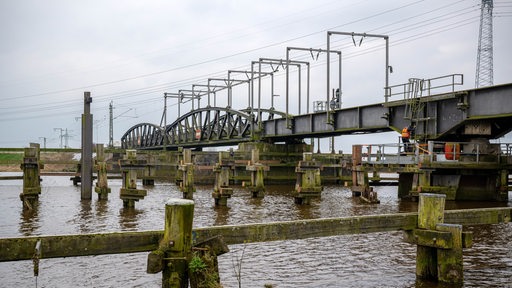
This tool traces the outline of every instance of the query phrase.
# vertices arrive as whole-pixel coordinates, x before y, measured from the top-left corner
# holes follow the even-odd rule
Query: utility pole
[[[113,143],[113,109],[114,109],[113,105],[113,101],[112,99],[109,105],[109,148],[113,148],[114,144]]]
[[[58,148],[63,148],[63,135],[64,129],[62,128],[54,128],[54,131],[60,131],[60,147]]]
[[[481,5],[480,26],[478,46],[475,87],[493,86],[493,26],[492,22],[493,14],[492,16],[493,8],[493,0],[482,0]]]
[[[48,138],[44,137],[39,137],[39,139],[43,139],[44,146],[43,147],[45,150],[46,148],[46,139]]]

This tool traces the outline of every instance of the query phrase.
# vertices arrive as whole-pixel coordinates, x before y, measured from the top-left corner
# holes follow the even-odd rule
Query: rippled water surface
[[[219,257],[221,280],[224,287],[245,287],[262,287],[266,284],[271,284],[275,287],[445,287],[439,284],[415,280],[415,246],[403,242],[401,232],[392,232],[237,245],[229,246],[232,251]],[[146,187],[148,194],[145,199],[137,202],[134,210],[124,209],[118,196],[121,180],[109,180],[112,191],[107,202],[96,201],[95,192],[91,201],[80,201],[80,187],[74,187],[67,176],[43,176],[42,189],[39,205],[33,212],[23,212],[19,195],[21,191],[21,180],[0,181],[0,237],[8,237],[123,231],[162,230],[164,225],[164,205],[168,198],[181,198],[181,193],[173,183],[158,183],[153,187]],[[198,186],[195,195],[194,227],[219,225],[390,213],[416,211],[416,203],[398,201],[395,186],[375,186],[381,201],[379,205],[365,205],[352,198],[350,190],[343,186],[325,186],[321,199],[315,200],[308,206],[297,206],[290,195],[294,186],[268,186],[265,199],[252,199],[250,193],[236,186],[227,207],[214,207],[211,195],[212,186]],[[161,274],[146,274],[146,263],[147,253],[136,253],[69,258],[41,259],[39,277],[34,278],[32,261],[0,263],[0,287],[40,287],[161,287]],[[464,250],[464,287],[512,287],[512,224],[465,227],[474,233],[474,246]],[[512,206],[512,203],[459,203],[447,202],[447,209],[501,206]],[[234,267],[242,263],[241,278],[237,279]]]

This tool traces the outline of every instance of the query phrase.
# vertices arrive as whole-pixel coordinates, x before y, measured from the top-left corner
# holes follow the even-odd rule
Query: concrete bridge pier
[[[135,202],[143,198],[147,195],[147,191],[142,189],[137,189],[137,171],[143,170],[146,165],[146,160],[138,160],[136,154],[136,150],[126,150],[126,154],[124,159],[119,159],[120,170],[121,168],[123,182],[120,191],[120,197],[123,201],[123,206],[126,208],[131,208],[135,207]]]
[[[212,192],[212,196],[215,201],[215,205],[223,206],[227,206],[227,199],[232,197],[233,189],[229,187],[229,182],[230,176],[235,168],[233,159],[231,159],[228,152],[219,152],[219,162],[215,165],[213,169],[215,176],[214,191]]]
[[[251,149],[251,160],[246,167],[246,170],[251,172],[251,183],[248,188],[251,192],[253,198],[263,198],[265,193],[264,178],[264,172],[269,171],[269,167],[264,165],[260,163],[259,154],[259,149]]]
[[[20,167],[23,171],[23,191],[20,195],[20,199],[23,204],[23,209],[28,209],[32,210],[34,206],[38,201],[38,197],[41,192],[40,179],[40,165],[38,157],[38,149],[35,147],[24,148],[24,155],[23,162]]]
[[[303,155],[303,160],[299,161],[298,165],[295,170],[297,177],[295,188],[294,197],[296,204],[302,204],[309,205],[311,202],[311,198],[317,198],[321,196],[321,192],[323,189],[320,176],[321,164],[313,159],[313,153],[309,152],[305,152]]]
[[[183,160],[180,161],[178,168],[179,172],[177,174],[181,175],[181,180],[179,183],[180,190],[183,194],[183,198],[193,200],[193,194],[196,190],[194,184],[194,165],[192,159],[192,153],[191,149],[183,149]]]
[[[96,144],[96,163],[95,167],[97,171],[97,180],[95,188],[95,191],[98,195],[98,200],[108,200],[108,195],[111,191],[111,188],[108,187],[107,170],[107,165],[105,161],[104,148],[103,144]]]

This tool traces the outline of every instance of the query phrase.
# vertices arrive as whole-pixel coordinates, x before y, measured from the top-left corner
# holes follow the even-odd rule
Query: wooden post
[[[122,187],[120,190],[120,197],[123,201],[123,206],[128,208],[132,208],[135,206],[135,202],[143,198],[147,195],[147,191],[142,189],[137,189],[137,171],[144,169],[146,162],[145,160],[138,160],[136,156],[136,150],[126,150],[126,154],[125,159],[120,159],[119,162],[121,168],[123,180]]]
[[[153,166],[155,162],[154,158],[151,154],[147,154],[148,162],[143,172],[142,182],[143,186],[154,186],[155,178],[155,174],[156,172],[154,166]]]
[[[437,231],[451,232],[453,247],[450,249],[437,249],[437,256],[438,280],[442,282],[453,283],[463,283],[463,260],[462,247],[463,249],[462,240],[462,225],[454,224],[439,224],[435,227]]]
[[[95,192],[98,193],[98,200],[107,200],[109,195],[107,194],[111,192],[111,188],[108,187],[107,170],[107,165],[105,161],[104,148],[103,144],[96,144],[96,165],[95,165],[97,172],[97,180],[95,188]]]
[[[179,170],[178,174],[180,174],[180,170],[182,176],[179,184],[180,190],[183,194],[183,198],[193,200],[193,194],[196,190],[194,184],[194,165],[192,162],[192,153],[191,149],[183,149],[183,159],[180,163],[178,168]]]
[[[418,215],[418,228],[430,230],[435,230],[438,223],[444,223],[445,195],[437,194],[430,194],[422,193],[419,198]],[[417,245],[416,274],[419,278],[433,279],[437,279],[437,249],[435,248],[421,245]]]
[[[246,167],[246,170],[251,171],[251,183],[249,187],[248,187],[252,194],[252,198],[263,198],[265,193],[264,178],[264,171],[268,171],[269,167],[264,165],[260,163],[259,154],[259,149],[251,149],[251,160]]]
[[[38,197],[41,192],[39,169],[39,161],[37,155],[37,148],[33,147],[24,149],[24,155],[23,162],[20,167],[23,171],[23,191],[20,195],[20,200],[22,201],[24,209],[33,209],[34,205],[38,201]]]
[[[84,92],[84,112],[82,115],[82,138],[81,173],[81,200],[87,200],[92,198],[92,181],[93,183],[92,174],[92,167],[93,131],[93,116],[90,112],[90,104],[92,101],[92,97],[90,96],[90,92]]]
[[[320,173],[321,165],[314,160],[313,159],[313,154],[310,152],[304,152],[303,155],[303,161],[299,161],[298,165],[295,171],[297,175],[297,179],[295,187],[294,198],[296,204],[304,204],[309,205],[311,202],[311,198],[320,197],[323,189],[321,182]]]
[[[215,205],[226,206],[227,204],[227,199],[232,197],[233,189],[229,187],[229,181],[231,172],[234,168],[234,161],[231,159],[225,159],[229,157],[222,156],[227,152],[219,152],[219,162],[214,166],[213,170],[216,174],[214,186],[214,191],[212,192],[212,196],[215,201]]]
[[[471,247],[472,243],[471,233],[462,233],[462,225],[444,223],[444,210],[446,195],[442,194],[437,194],[419,193],[418,221],[418,228],[410,231],[406,231],[406,242],[417,244],[416,273],[417,277],[435,280],[460,285],[463,281],[463,261],[462,248]]]
[[[165,213],[165,222],[164,233],[159,245],[159,249],[150,253],[148,257],[147,273],[157,273],[162,271],[162,287],[166,288],[175,287],[185,288],[188,287],[189,278],[188,273],[188,264],[191,258],[192,236],[192,227],[194,211],[194,201],[186,199],[169,199],[166,204]]]

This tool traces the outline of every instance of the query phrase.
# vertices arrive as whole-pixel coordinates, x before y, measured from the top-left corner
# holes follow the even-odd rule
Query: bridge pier
[[[23,204],[23,209],[27,209],[32,210],[34,206],[38,201],[38,197],[41,193],[40,178],[40,165],[38,155],[38,151],[37,147],[30,147],[24,149],[24,155],[23,162],[20,167],[23,171],[23,191],[20,195],[20,199]]]
[[[307,152],[303,154],[303,160],[299,162],[296,168],[297,181],[296,182],[294,195],[295,203],[309,205],[311,202],[311,198],[317,198],[321,196],[321,192],[323,188],[321,184],[320,171],[321,167],[320,163],[317,163],[313,158],[313,153]]]
[[[183,198],[193,200],[193,194],[196,190],[194,184],[194,165],[192,159],[192,153],[191,149],[183,149],[183,160],[180,161],[178,168],[179,172],[176,174],[181,174],[181,180],[179,183],[180,190],[183,194]]]
[[[215,164],[213,169],[215,176],[214,190],[212,193],[212,197],[214,198],[216,206],[227,206],[227,199],[232,197],[233,189],[229,187],[229,179],[233,169],[234,171],[234,160],[229,158],[228,152],[219,152],[219,162]]]
[[[131,208],[135,207],[135,202],[143,198],[147,195],[147,191],[142,189],[137,189],[137,171],[144,169],[146,162],[145,160],[138,160],[136,156],[136,150],[126,150],[126,154],[124,159],[120,159],[119,162],[123,180],[122,187],[120,190],[120,197],[123,201],[123,206],[126,208]]]
[[[269,171],[269,167],[264,165],[260,163],[259,154],[259,149],[251,149],[251,160],[246,167],[246,171],[251,171],[251,183],[248,188],[251,192],[253,198],[263,198],[265,193],[264,178],[264,172]]]
[[[111,191],[111,188],[108,187],[107,170],[107,165],[105,161],[104,148],[103,144],[96,144],[96,163],[95,167],[97,171],[97,180],[95,188],[95,191],[98,195],[98,200],[108,200],[108,195]]]

